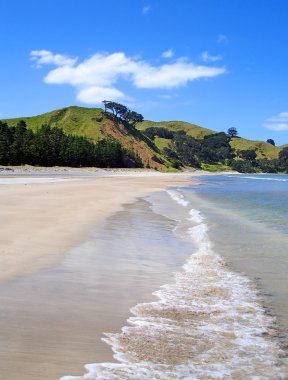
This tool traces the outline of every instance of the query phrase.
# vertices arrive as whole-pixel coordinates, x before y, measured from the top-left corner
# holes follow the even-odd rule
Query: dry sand
[[[5,176],[1,175],[0,184],[1,217],[0,222],[0,281],[28,274],[53,265],[60,261],[66,251],[70,248],[84,241],[89,236],[89,232],[110,215],[121,209],[121,205],[132,202],[137,198],[173,185],[184,185],[191,176],[191,173],[170,174],[154,173],[135,173],[134,172],[107,175],[73,176],[69,178],[69,174],[65,173],[61,176],[45,178],[39,173],[38,178],[32,177]]]

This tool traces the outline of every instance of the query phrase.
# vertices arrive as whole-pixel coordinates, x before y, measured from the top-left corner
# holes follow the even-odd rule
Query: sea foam
[[[122,328],[120,333],[106,334],[103,340],[111,346],[117,363],[102,363],[85,365],[87,372],[83,377],[64,377],[60,380],[126,379],[143,380],[160,379],[164,380],[179,379],[255,379],[260,380],[287,379],[287,365],[277,341],[274,318],[266,314],[253,283],[246,276],[234,272],[229,269],[220,255],[214,252],[213,247],[208,235],[208,226],[198,211],[191,209],[186,220],[190,217],[191,223],[186,233],[197,248],[184,265],[182,270],[174,274],[174,282],[164,285],[153,294],[159,298],[154,302],[138,304],[130,310],[134,316],[128,318],[128,325]],[[190,204],[179,191],[174,192],[168,194],[178,203],[186,207]]]
[[[188,206],[189,202],[184,199],[184,197],[179,191],[175,190],[168,190],[167,192],[173,200],[177,202],[180,205],[186,207]]]

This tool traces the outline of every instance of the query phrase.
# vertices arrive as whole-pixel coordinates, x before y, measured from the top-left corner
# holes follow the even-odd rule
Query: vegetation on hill
[[[235,170],[241,172],[286,172],[288,169],[283,162],[279,162],[279,154],[286,146],[278,147],[275,146],[274,140],[270,139],[266,142],[246,140],[238,136],[238,132],[236,128],[229,128],[226,134],[223,132],[218,134],[210,130],[205,129],[201,135],[199,132],[200,127],[188,123],[178,122],[164,122],[156,123],[144,121],[140,128],[149,136],[162,153],[167,155],[174,163],[178,167],[180,162],[207,170],[211,171],[220,170]],[[177,151],[181,147],[181,143],[175,144],[177,135],[185,135],[195,138],[196,142],[186,137],[182,143],[187,144],[185,148],[187,152],[194,151],[190,155],[190,164],[187,163],[187,157],[183,160]],[[229,146],[211,146],[211,142],[223,134],[229,137]],[[213,137],[213,140],[208,138]],[[189,150],[187,147],[190,144]],[[200,135],[201,137],[195,137]],[[225,157],[225,154],[229,155]]]
[[[63,130],[57,127],[52,128],[48,125],[44,125],[37,131],[28,130],[24,121],[20,121],[15,127],[10,127],[5,123],[0,122],[0,165],[22,165],[24,164],[46,166],[62,166],[85,167],[93,166],[102,167],[122,167],[124,166],[141,167],[142,164],[139,158],[122,148],[121,144],[117,140],[112,138],[108,138],[100,140],[96,143],[92,143],[85,137],[66,135]]]
[[[281,148],[275,146],[269,143],[261,141],[255,141],[249,140],[242,138],[232,138],[231,141],[231,147],[237,152],[239,152],[245,150],[252,150],[256,151],[257,159],[266,159],[270,160],[273,159],[277,159],[281,150]]]
[[[156,122],[145,120],[140,124],[137,124],[137,128],[142,131],[146,130],[147,128],[154,127],[159,128],[163,127],[169,130],[176,131],[174,132],[179,132],[183,131],[187,133],[187,135],[191,136],[197,139],[201,139],[205,137],[204,136],[215,133],[215,131],[210,130],[191,123],[180,121]]]
[[[60,128],[67,135],[86,137],[90,142],[95,143],[108,137],[112,137],[121,143],[122,148],[142,162],[142,166],[160,170],[165,170],[169,163],[164,161],[156,146],[139,131],[132,126],[133,123],[127,123],[123,120],[113,117],[113,113],[105,112],[99,108],[88,108],[72,106],[33,117],[25,117],[2,120],[10,127],[16,126],[19,122],[24,121],[28,129],[36,132],[44,125],[48,125],[52,128]]]
[[[281,156],[282,149],[273,145],[272,142],[251,141],[237,137],[238,131],[234,128],[229,128],[227,132],[211,133],[204,134],[203,139],[192,137],[195,132],[195,126],[190,124],[190,131],[186,126],[186,130],[180,129],[180,124],[176,129],[174,121],[172,129],[170,123],[154,123],[150,122],[143,131],[155,143],[162,153],[168,157],[174,167],[178,168],[184,165],[196,167],[211,171],[222,170],[235,170],[241,172],[267,172],[271,173],[282,172],[287,172],[288,168],[288,163]]]
[[[215,164],[220,163],[225,164],[226,162],[234,157],[233,150],[229,144],[231,137],[223,132],[206,135],[203,139],[197,139],[189,135],[184,131],[177,131],[177,132],[169,130],[163,127],[158,128],[150,127],[145,130],[145,134],[152,139],[161,139],[162,151],[169,159],[175,168],[185,165],[200,168],[202,164]],[[165,144],[162,142],[167,140],[171,142]]]
[[[288,146],[276,147],[273,138],[266,142],[246,140],[238,136],[237,128],[232,127],[226,132],[217,133],[193,124],[179,121],[162,122],[145,121],[142,115],[119,103],[108,101],[103,101],[104,109],[95,108],[69,107],[32,117],[4,120],[0,125],[0,164],[5,165],[28,164],[49,166],[56,165],[79,166],[120,167],[147,167],[159,170],[177,170],[186,166],[200,168],[211,171],[232,169],[241,172],[288,172]]]

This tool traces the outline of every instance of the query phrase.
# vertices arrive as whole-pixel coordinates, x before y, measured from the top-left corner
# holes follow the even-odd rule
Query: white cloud
[[[174,94],[167,94],[159,95],[159,98],[162,99],[167,99],[165,100],[169,99],[173,99],[178,97],[178,94],[172,93]]]
[[[279,115],[268,118],[263,124],[264,127],[270,130],[277,131],[284,131],[288,130],[288,112],[280,112]]]
[[[92,86],[90,87],[84,88],[78,91],[77,96],[77,100],[87,104],[98,104],[102,102],[103,100],[107,99],[118,100],[123,99],[127,99],[127,97],[120,91],[114,88],[100,87],[96,86]]]
[[[228,40],[227,36],[223,34],[219,34],[217,37],[217,43],[221,44],[225,44],[228,43]]]
[[[139,88],[165,88],[169,89],[186,85],[190,81],[203,78],[213,77],[225,73],[225,68],[219,68],[203,66],[197,66],[193,63],[187,62],[179,60],[172,64],[168,64],[157,67],[150,66],[149,64],[144,63],[139,66],[133,75],[133,81],[135,86]]]
[[[221,60],[222,60],[222,56],[220,55],[214,55],[216,56],[211,55],[206,51],[204,51],[201,55],[202,60],[205,62],[215,62]]]
[[[76,58],[72,58],[61,54],[53,54],[52,52],[45,50],[35,50],[30,52],[30,59],[35,62],[36,67],[40,67],[45,64],[53,64],[57,66],[65,66],[63,65],[71,66],[75,64],[78,59],[76,56]]]
[[[151,6],[147,5],[148,6],[144,6],[142,10],[142,14],[145,15],[150,12],[151,8]]]
[[[173,57],[174,54],[173,49],[169,49],[169,50],[163,52],[161,56],[164,58],[169,58]]]
[[[186,59],[180,59],[172,63],[158,66],[154,66],[136,57],[128,57],[122,52],[107,54],[96,54],[76,64],[76,59],[42,50],[31,52],[31,58],[38,65],[52,65],[57,66],[49,72],[44,79],[45,82],[51,84],[69,84],[75,87],[77,92],[77,99],[85,103],[92,104],[99,104],[104,98],[112,100],[127,98],[125,94],[115,87],[119,79],[125,80],[133,84],[136,88],[155,89],[170,89],[186,85],[190,81],[202,78],[215,77],[226,72],[225,67],[213,67],[196,65]]]
[[[49,72],[45,79],[47,83],[65,84],[66,83],[73,85],[94,85],[106,87],[116,82],[120,76],[125,77],[130,75],[136,70],[137,62],[139,62],[128,57],[124,53],[120,53],[106,54],[96,54],[80,63],[76,66],[65,66],[59,67]]]

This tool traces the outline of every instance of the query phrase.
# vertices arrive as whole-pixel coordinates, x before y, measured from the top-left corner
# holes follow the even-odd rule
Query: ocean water
[[[64,376],[60,380],[125,379],[149,380],[154,379],[249,379],[253,380],[288,379],[287,348],[288,320],[288,244],[287,202],[288,198],[288,176],[274,175],[219,175],[200,177],[201,185],[170,189],[165,192],[156,193],[146,198],[150,206],[150,215],[161,215],[170,237],[167,241],[161,239],[161,249],[177,256],[182,253],[183,264],[180,268],[174,267],[175,272],[153,294],[155,298],[144,302],[140,300],[131,309],[131,315],[120,331],[116,332],[105,331],[104,341],[113,351],[115,361],[100,362],[86,365],[86,374],[82,376]],[[125,235],[122,242],[125,246]]]

